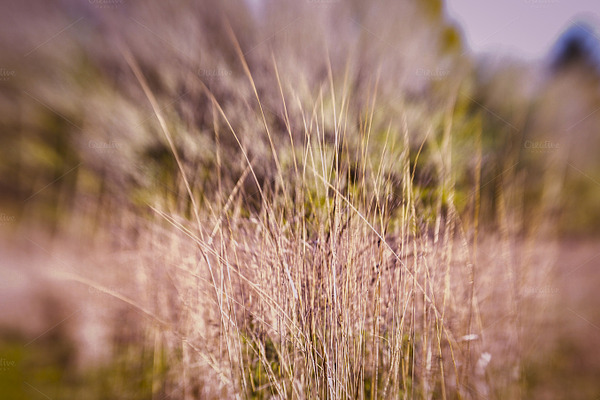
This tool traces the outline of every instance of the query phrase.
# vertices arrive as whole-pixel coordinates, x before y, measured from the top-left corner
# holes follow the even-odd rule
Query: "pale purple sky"
[[[449,17],[460,25],[467,43],[467,47],[477,54],[486,53],[505,54],[530,60],[540,59],[545,56],[557,37],[568,25],[571,20],[582,14],[591,14],[596,21],[600,21],[600,0],[446,0],[446,10]]]

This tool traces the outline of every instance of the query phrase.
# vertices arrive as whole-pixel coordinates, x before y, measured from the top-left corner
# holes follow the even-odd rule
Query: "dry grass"
[[[134,58],[125,50],[125,57],[149,99],[177,164],[192,206],[191,221],[165,209],[149,206],[156,216],[147,224],[138,221],[137,231],[141,232],[135,252],[150,260],[130,272],[138,277],[130,298],[81,277],[73,278],[126,302],[150,318],[156,353],[165,352],[174,377],[157,383],[155,389],[173,398],[249,396],[253,398],[516,398],[522,394],[522,360],[546,322],[536,314],[550,303],[543,289],[551,286],[549,261],[531,259],[540,252],[533,236],[524,236],[513,212],[519,209],[519,188],[502,181],[497,218],[500,234],[481,234],[478,227],[479,181],[470,194],[474,215],[460,217],[453,204],[454,193],[450,129],[443,130],[441,138],[427,137],[426,141],[440,140],[437,151],[442,196],[435,197],[435,219],[425,219],[413,184],[419,156],[418,152],[411,167],[411,136],[405,128],[396,142],[390,126],[382,151],[371,156],[372,112],[359,131],[357,172],[352,172],[345,126],[349,124],[343,85],[339,94],[330,79],[332,109],[326,112],[324,96],[298,109],[303,121],[304,140],[299,144],[290,139],[285,165],[279,158],[284,152],[271,147],[275,168],[273,184],[260,184],[247,151],[216,98],[208,92],[222,123],[239,145],[247,167],[230,192],[216,192],[216,200],[207,210],[199,206],[160,108]],[[256,183],[257,211],[247,215],[248,194],[242,187],[246,178]],[[272,144],[271,128],[262,111],[260,96],[255,92],[264,134]],[[281,86],[283,108],[297,93],[285,94]],[[254,89],[254,77],[245,65],[248,80]],[[333,137],[324,137],[328,125],[334,129]],[[400,172],[395,183],[390,175],[392,170]],[[374,103],[376,91],[366,103]]]

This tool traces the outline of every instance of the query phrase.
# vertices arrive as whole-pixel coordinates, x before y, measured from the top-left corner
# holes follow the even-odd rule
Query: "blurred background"
[[[505,2],[456,0],[393,1],[323,0],[288,1],[250,0],[151,2],[136,0],[52,0],[0,3],[0,397],[8,399],[67,398],[170,398],[159,387],[170,371],[144,330],[144,310],[130,306],[131,299],[152,297],[131,283],[145,280],[138,269],[150,262],[161,280],[160,263],[175,262],[151,206],[191,220],[196,212],[179,168],[185,172],[202,219],[225,204],[231,191],[241,190],[240,216],[249,217],[262,211],[257,186],[274,189],[280,168],[292,170],[296,156],[289,142],[302,148],[309,112],[334,112],[341,98],[346,119],[348,169],[359,175],[361,163],[375,162],[392,137],[409,140],[416,198],[423,221],[433,221],[453,203],[470,236],[477,229],[518,242],[534,234],[540,241],[541,258],[553,263],[551,284],[527,289],[553,298],[554,307],[538,311],[549,316],[541,338],[519,377],[524,398],[600,398],[600,346],[600,157],[600,5],[593,1],[515,0]],[[384,172],[396,193],[402,186],[402,168],[390,162]],[[361,156],[358,151],[366,123],[372,133],[373,154]],[[323,142],[336,142],[335,123],[323,121]],[[178,258],[195,257],[192,244],[177,250]],[[75,283],[63,279],[84,269],[86,278]],[[438,157],[439,148],[452,148],[452,157]],[[250,179],[245,157],[252,161],[256,179]],[[452,175],[452,199],[449,195],[445,174]],[[165,127],[172,133],[173,144],[163,139]],[[263,123],[271,127],[271,138],[264,135]],[[478,204],[472,200],[475,186],[480,197]],[[481,228],[472,219],[476,206]],[[247,80],[246,69],[252,72],[253,84]],[[180,168],[171,151],[179,153]],[[260,95],[261,109],[254,102]]]

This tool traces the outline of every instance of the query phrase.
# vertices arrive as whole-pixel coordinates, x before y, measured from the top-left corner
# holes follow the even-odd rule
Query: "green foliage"
[[[153,381],[163,382],[168,370],[164,352],[156,358],[152,350],[142,345],[131,343],[115,348],[107,364],[91,365],[81,367],[76,364],[77,354],[76,348],[67,336],[59,330],[57,333],[50,333],[32,342],[27,342],[25,338],[17,333],[5,333],[1,335],[0,354],[0,392],[4,398],[14,400],[32,400],[47,397],[59,400],[63,399],[84,398],[92,400],[126,399],[131,400],[150,399],[154,395],[165,396],[163,388],[153,388]],[[154,365],[157,359],[160,365]]]

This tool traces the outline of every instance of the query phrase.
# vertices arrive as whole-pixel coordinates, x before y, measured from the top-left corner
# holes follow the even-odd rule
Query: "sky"
[[[477,54],[487,53],[504,54],[528,60],[538,60],[543,58],[557,38],[569,25],[576,17],[586,14],[598,23],[600,23],[600,0],[445,0],[447,13],[450,18],[458,23],[463,32],[464,37],[470,50]]]

